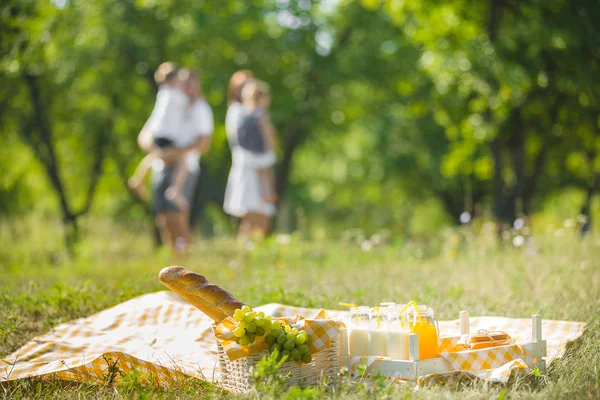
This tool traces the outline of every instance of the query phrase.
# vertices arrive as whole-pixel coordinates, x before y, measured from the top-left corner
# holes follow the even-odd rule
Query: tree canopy
[[[273,94],[272,116],[281,138],[277,185],[285,209],[301,209],[310,216],[324,216],[340,226],[395,227],[404,234],[424,221],[412,221],[415,209],[431,203],[444,212],[431,215],[432,224],[458,220],[459,214],[490,209],[500,226],[536,211],[543,200],[562,188],[573,185],[587,192],[581,211],[589,216],[591,201],[600,184],[600,68],[600,3],[559,0],[487,0],[482,2],[413,0],[256,0],[252,1],[124,0],[7,0],[0,7],[0,127],[4,141],[0,151],[0,213],[13,214],[31,210],[59,212],[76,239],[77,219],[91,210],[112,215],[149,216],[149,208],[136,204],[126,191],[126,179],[142,156],[135,139],[150,112],[156,91],[152,73],[161,62],[169,59],[201,71],[204,95],[215,112],[216,129],[211,152],[204,158],[197,207],[220,208],[230,161],[224,130],[227,80],[236,69],[249,69],[270,84]]]

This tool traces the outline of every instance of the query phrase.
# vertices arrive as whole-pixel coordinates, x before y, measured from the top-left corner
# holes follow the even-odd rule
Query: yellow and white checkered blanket
[[[164,291],[140,296],[88,317],[61,324],[48,333],[31,340],[15,352],[0,360],[0,382],[33,377],[55,377],[66,380],[105,383],[117,380],[124,373],[135,370],[143,376],[152,377],[147,381],[163,386],[186,379],[195,378],[211,381],[215,379],[218,366],[215,338],[211,319],[172,292]],[[585,323],[543,320],[544,339],[548,342],[548,360],[561,355],[568,341],[574,340],[582,334]],[[527,339],[531,333],[530,319],[514,319],[494,317],[471,317],[471,326],[508,332],[519,341]],[[271,304],[254,308],[274,317],[315,316],[319,310],[293,307],[276,304]],[[440,331],[447,335],[457,335],[459,331],[459,321],[440,321]],[[328,315],[334,319],[343,319],[347,314],[343,311],[329,310]],[[508,366],[496,367],[492,364],[492,372]]]

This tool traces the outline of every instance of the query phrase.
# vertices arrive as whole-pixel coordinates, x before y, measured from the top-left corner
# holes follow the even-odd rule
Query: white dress
[[[240,218],[250,212],[271,216],[275,214],[276,209],[274,205],[264,201],[260,192],[260,182],[257,170],[272,167],[276,161],[275,152],[259,154],[248,151],[237,145],[237,128],[239,116],[243,106],[239,103],[234,103],[228,108],[226,119],[226,129],[228,141],[232,152],[232,164],[227,183],[225,194],[224,209],[227,214]]]

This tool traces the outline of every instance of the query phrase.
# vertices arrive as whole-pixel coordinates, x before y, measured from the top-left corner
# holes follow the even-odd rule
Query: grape
[[[295,340],[296,336],[297,335],[292,332],[290,332],[286,334],[287,340],[294,342],[293,341]]]
[[[274,343],[270,344],[269,348],[269,352],[271,352],[271,353],[275,351],[275,350],[279,351],[279,347],[278,347],[277,343]]]
[[[292,326],[286,325],[284,328],[285,333],[287,333],[291,332],[292,328],[290,327]]]
[[[302,359],[302,355],[300,353],[298,349],[292,349],[290,352],[290,356],[292,360],[299,361]]]
[[[298,329],[296,328],[294,328],[290,331],[296,335],[299,333]]]
[[[238,323],[238,327],[245,329],[247,328],[248,324],[246,321],[241,321]]]
[[[282,333],[278,336],[277,341],[277,342],[279,345],[283,345],[287,340],[286,335],[283,333]]]
[[[272,317],[270,316],[265,316],[264,318],[269,321],[272,321]]]
[[[245,329],[238,327],[233,331],[233,335],[238,338],[240,338],[245,335]]]
[[[296,336],[294,341],[296,345],[301,345],[305,343],[307,339],[306,340],[306,336],[300,333]]]
[[[269,325],[265,325],[265,328],[267,328],[281,330],[281,329],[280,325],[278,321],[270,321],[270,323]]]
[[[262,336],[265,335],[265,329],[259,326],[257,328],[256,326],[256,330],[255,334],[258,336]]]
[[[302,357],[302,361],[307,364],[311,362],[312,360],[312,359],[311,355],[307,353],[308,354],[303,355]]]
[[[249,322],[251,323],[248,323],[246,330],[251,333],[255,333],[257,328],[255,324],[253,322]]]
[[[243,311],[242,313],[240,309],[238,309],[234,312],[233,319],[238,322],[243,320],[244,318],[244,316]]]
[[[272,329],[270,333],[273,337],[278,338],[282,332],[280,331],[282,330],[276,329]]]
[[[239,340],[239,344],[242,346],[246,346],[250,344],[251,343],[250,339],[248,335],[243,335]]]
[[[291,351],[287,350],[284,349],[281,353],[282,358],[284,356],[288,356],[289,358],[290,353],[290,352]]]
[[[265,338],[265,342],[269,345],[274,344],[276,342],[276,338],[269,334]]]
[[[304,355],[309,353],[309,347],[306,345],[304,344],[297,347],[297,348],[301,355]]]
[[[254,321],[254,324],[258,327],[263,327],[265,322],[265,320],[257,316]]]
[[[265,316],[264,312],[261,311],[256,314],[261,318],[264,318]]]
[[[255,340],[255,335],[251,333],[247,333],[246,336],[249,338],[250,342],[248,343],[253,343]]]
[[[293,341],[288,340],[283,344],[284,349],[288,350],[292,350],[294,347],[295,346]]]
[[[271,322],[266,319],[262,318],[262,319],[257,320],[257,322],[259,321],[261,322],[256,324],[259,326],[260,326],[266,330],[271,330]]]
[[[245,305],[240,309],[245,313],[252,311],[252,310],[249,306]]]
[[[255,319],[256,315],[256,313],[252,311],[245,313],[244,320],[247,322],[251,322]]]

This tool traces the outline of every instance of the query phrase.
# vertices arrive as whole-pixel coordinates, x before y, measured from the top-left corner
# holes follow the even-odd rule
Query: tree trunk
[[[289,183],[289,177],[294,154],[301,142],[304,133],[300,127],[296,126],[292,128],[287,136],[289,138],[285,144],[282,161],[279,165],[277,170],[276,183],[275,181],[276,191],[279,199],[284,199]]]
[[[592,183],[587,187],[586,198],[582,207],[580,211],[580,216],[584,216],[584,220],[581,225],[580,230],[581,235],[584,236],[591,230],[592,224],[592,220],[591,209],[593,197],[596,191],[600,185],[600,173],[594,174]]]
[[[524,128],[524,123],[521,117],[521,109],[518,107],[513,110],[511,117],[511,135],[508,144],[512,162],[515,179],[510,197],[508,197],[504,215],[505,222],[512,223],[523,211],[523,203],[525,194],[526,180],[526,156],[525,152],[526,132]]]
[[[493,191],[494,204],[493,209],[496,222],[496,233],[500,239],[504,228],[504,210],[505,204],[504,200],[505,192],[505,186],[502,174],[503,167],[502,152],[502,145],[499,138],[497,137],[490,142],[490,148],[494,162]],[[489,5],[489,9],[487,29],[487,34],[491,42],[495,45],[498,33],[498,28],[501,16],[500,15],[502,4],[502,0],[490,0]],[[488,110],[488,121],[490,118],[491,110]]]
[[[29,120],[24,123],[21,133],[23,138],[32,149],[35,155],[42,165],[50,181],[52,187],[58,196],[65,233],[65,244],[69,253],[73,255],[75,245],[81,236],[78,225],[78,219],[87,213],[91,207],[102,170],[102,165],[104,160],[107,138],[112,130],[113,120],[107,121],[107,125],[99,128],[96,143],[94,147],[96,151],[91,168],[89,183],[85,193],[84,203],[79,211],[74,211],[70,205],[60,172],[59,161],[54,147],[52,126],[49,120],[39,83],[39,77],[26,73],[23,77],[27,86],[32,105],[33,115]]]
[[[501,146],[499,139],[496,138],[490,142],[490,148],[494,162],[494,172],[492,184],[493,202],[493,211],[496,222],[496,232],[499,238],[501,235],[504,228],[505,186],[504,181],[502,176],[503,164]]]

